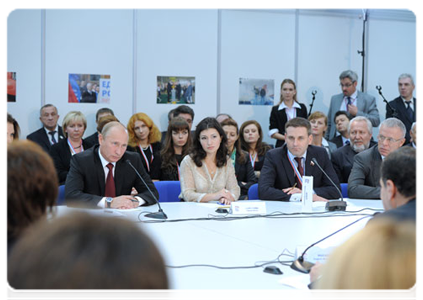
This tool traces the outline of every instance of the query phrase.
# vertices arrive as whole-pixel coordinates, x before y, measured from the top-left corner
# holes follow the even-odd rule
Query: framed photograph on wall
[[[274,80],[263,79],[259,79],[239,78],[239,105],[274,105]]]
[[[110,86],[111,76],[109,75],[78,74],[69,74],[69,92],[68,103],[97,103],[110,104]]]
[[[16,72],[7,72],[7,102],[16,102]]]
[[[195,104],[195,77],[173,76],[157,76],[157,92],[156,94],[157,104]]]

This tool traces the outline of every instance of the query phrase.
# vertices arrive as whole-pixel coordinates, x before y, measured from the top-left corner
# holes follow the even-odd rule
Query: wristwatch
[[[107,208],[111,208],[111,204],[113,200],[113,198],[112,197],[108,197],[104,200],[106,200]]]

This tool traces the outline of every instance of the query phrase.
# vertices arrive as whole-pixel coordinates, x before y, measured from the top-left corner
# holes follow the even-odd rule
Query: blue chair
[[[155,181],[154,184],[159,194],[159,202],[178,202],[181,200],[177,197],[180,195],[181,191],[180,182],[178,181]]]
[[[56,205],[59,206],[65,205],[65,185],[60,185],[59,187],[59,191],[58,196],[56,201]]]
[[[251,200],[257,200],[259,199],[258,192],[258,183],[254,183],[256,184],[251,185],[248,191],[248,199]]]
[[[341,191],[342,195],[344,198],[348,198],[348,183],[342,183],[340,184],[341,186]]]

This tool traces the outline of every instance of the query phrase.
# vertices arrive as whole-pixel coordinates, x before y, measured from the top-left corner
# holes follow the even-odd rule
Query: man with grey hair
[[[115,121],[106,124],[99,135],[99,144],[80,153],[74,155],[71,160],[70,170],[66,179],[65,192],[66,205],[91,208],[110,208],[125,209],[134,208],[143,205],[150,205],[156,203],[148,188],[154,193],[155,197],[158,198],[158,192],[144,168],[140,156],[136,153],[126,152],[128,141],[128,134],[126,128],[120,123]],[[132,164],[147,185],[144,184],[130,164]],[[138,195],[132,196],[131,191],[133,187],[138,191]]]
[[[416,122],[413,122],[413,123],[410,130],[409,135],[410,133],[410,141],[409,146],[413,146],[411,147],[416,148]]]
[[[32,141],[39,144],[48,154],[52,145],[57,143],[64,138],[62,127],[58,125],[59,116],[57,108],[51,104],[46,104],[40,108],[40,118],[39,118],[43,125],[43,127],[33,132],[27,136],[27,139]]]
[[[375,145],[377,143],[372,140],[372,123],[365,117],[359,116],[352,119],[349,124],[348,129],[348,133],[350,140],[350,144],[342,147],[333,152],[331,158],[334,169],[341,183],[347,183],[353,164],[355,155]]]
[[[379,133],[377,138],[378,144],[360,153],[355,156],[353,166],[348,182],[348,198],[371,199],[380,199],[380,167],[384,158],[392,152],[398,149],[404,144],[405,140],[406,129],[403,123],[399,119],[393,118],[388,118],[379,125]]]
[[[356,89],[358,81],[358,77],[356,73],[350,70],[346,70],[340,74],[339,78],[340,80],[340,85],[343,93],[332,96],[330,105],[327,117],[328,117],[328,124],[325,137],[328,141],[334,138],[336,132],[336,128],[333,122],[336,112],[340,110],[347,111],[349,119],[351,119],[357,116],[363,116],[369,119],[373,126],[373,127],[377,127],[380,122],[379,112],[377,108],[375,97],[361,92]]]
[[[414,82],[413,78],[411,74],[404,73],[399,76],[398,81],[398,88],[400,96],[389,102],[389,105],[386,106],[386,118],[394,117],[400,119],[404,124],[407,130],[406,135],[406,143],[410,142],[410,131],[412,123],[416,121],[416,98],[413,97],[413,92],[415,88]]]

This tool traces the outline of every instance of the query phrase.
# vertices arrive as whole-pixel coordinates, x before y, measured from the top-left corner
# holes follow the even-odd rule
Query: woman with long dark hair
[[[239,200],[240,190],[236,179],[234,167],[230,161],[226,144],[227,140],[226,136],[222,128],[215,118],[208,117],[202,120],[196,127],[191,154],[186,156],[181,163],[181,197],[186,201],[202,202],[219,201],[224,204],[229,204],[233,201]]]

